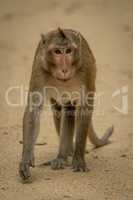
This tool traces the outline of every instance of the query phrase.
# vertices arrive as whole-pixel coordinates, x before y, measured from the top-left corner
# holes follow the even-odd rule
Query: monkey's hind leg
[[[76,107],[72,106],[69,102],[66,108],[66,110],[67,114],[66,112],[67,121],[69,129],[68,133],[66,134],[68,134],[68,138],[69,142],[68,141],[67,148],[68,156],[72,156],[73,154],[73,150],[74,146],[73,141],[74,128],[75,120],[75,108]],[[60,138],[60,134],[61,120],[61,113],[62,115],[61,109],[62,109],[60,105],[54,100],[52,99],[51,101],[52,105],[53,117],[56,130],[57,133]]]
[[[86,144],[88,128],[91,120],[91,114],[88,115],[88,109],[89,108],[82,106],[78,108],[76,112],[76,123],[75,121],[76,127],[76,135],[75,148],[72,163],[73,171],[76,172],[80,171],[84,172],[88,171],[88,167],[86,166],[85,155]]]
[[[59,131],[58,133],[60,137],[60,143],[59,152],[56,159],[52,160],[47,162],[43,164],[45,165],[51,165],[51,168],[54,169],[60,169],[64,168],[67,163],[67,157],[71,154],[73,153],[73,142],[74,126],[74,122],[75,120],[74,115],[74,111],[72,107],[67,107],[69,108],[63,108],[60,114],[61,114],[61,118],[59,119],[55,114],[54,116],[54,120],[56,128],[57,131]],[[60,126],[60,132],[57,128],[59,128]],[[59,122],[60,120],[60,124]]]
[[[53,117],[54,123],[56,130],[56,131],[58,135],[59,136],[60,136],[60,132],[61,118],[61,107],[55,100],[51,99],[52,107]]]

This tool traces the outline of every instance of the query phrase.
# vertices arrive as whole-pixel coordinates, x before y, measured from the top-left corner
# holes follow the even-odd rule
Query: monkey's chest
[[[80,80],[74,79],[72,80],[71,80],[64,82],[56,80],[49,80],[47,83],[45,90],[45,96],[48,100],[53,99],[60,104],[64,104],[68,102],[74,102],[79,100],[77,99],[80,99],[83,86],[82,82]]]

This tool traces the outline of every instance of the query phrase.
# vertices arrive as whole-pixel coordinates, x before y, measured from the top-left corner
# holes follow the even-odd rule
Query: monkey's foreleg
[[[38,106],[33,108],[32,111],[30,110],[29,105],[26,109],[24,116],[23,123],[23,148],[22,159],[20,163],[19,169],[19,173],[22,179],[24,180],[28,179],[31,175],[30,171],[30,167],[34,167],[34,145],[39,131],[40,113],[40,108]]]
[[[87,107],[82,107],[81,105],[81,107],[77,109],[76,116],[76,123],[75,121],[76,127],[76,134],[75,149],[73,157],[72,164],[74,171],[88,171],[88,169],[86,165],[85,158],[85,149],[86,145],[87,135],[89,124],[91,120],[91,115],[92,115],[89,111]]]

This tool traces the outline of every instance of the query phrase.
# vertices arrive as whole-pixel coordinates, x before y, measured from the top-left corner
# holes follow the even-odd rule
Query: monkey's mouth
[[[65,82],[69,81],[71,78],[72,77],[62,78],[56,77],[56,79],[60,81]]]

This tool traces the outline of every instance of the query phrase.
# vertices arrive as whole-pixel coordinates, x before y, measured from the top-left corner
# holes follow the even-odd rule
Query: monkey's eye
[[[65,52],[67,54],[71,53],[72,51],[72,49],[71,48],[67,48]]]
[[[61,51],[59,49],[55,49],[54,52],[56,54],[61,54]]]

